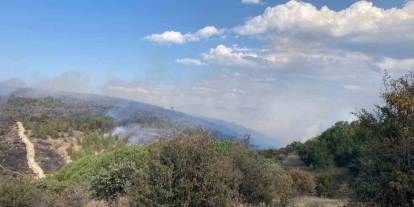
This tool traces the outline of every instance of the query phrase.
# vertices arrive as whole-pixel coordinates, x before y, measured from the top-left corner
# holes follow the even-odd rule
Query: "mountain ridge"
[[[127,122],[143,115],[149,115],[167,119],[178,123],[182,123],[193,127],[209,129],[213,132],[228,138],[240,139],[249,135],[252,146],[259,148],[267,148],[273,146],[280,146],[280,143],[276,143],[269,137],[249,128],[233,123],[218,119],[187,114],[183,112],[177,111],[135,100],[127,99],[105,95],[97,94],[80,93],[38,89],[26,87],[20,87],[13,89],[8,89],[8,95],[2,97],[13,96],[17,97],[38,98],[53,97],[62,99],[68,102],[87,102],[111,108],[105,114],[119,121]]]

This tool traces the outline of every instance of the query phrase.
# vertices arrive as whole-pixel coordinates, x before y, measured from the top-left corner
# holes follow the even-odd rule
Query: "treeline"
[[[103,115],[83,114],[74,114],[59,118],[55,118],[49,117],[46,113],[36,117],[28,117],[24,122],[25,126],[27,126],[31,131],[33,137],[40,138],[47,138],[49,135],[53,138],[59,137],[60,133],[67,133],[73,130],[84,132],[93,132],[97,131],[102,132],[106,132],[112,130],[116,124],[112,118],[108,116]]]
[[[321,135],[304,143],[303,145],[299,145],[297,149],[299,154],[306,165],[316,168],[343,167],[348,166],[358,158],[360,146],[366,141],[367,131],[366,129],[362,128],[359,121],[354,121],[352,122],[338,122],[332,127],[323,132]]]
[[[365,110],[356,113],[358,119],[350,123],[346,122],[338,122],[319,136],[298,146],[297,149],[302,159],[307,165],[317,169],[328,169],[332,167],[348,167],[347,181],[352,188],[354,195],[354,200],[377,206],[414,206],[414,73],[410,73],[394,81],[388,75],[385,79],[385,91],[382,95],[385,104],[376,107],[372,112]]]
[[[61,107],[65,106],[64,102],[58,99],[52,97],[38,98],[33,98],[14,96],[12,94],[12,96],[8,98],[8,104],[18,107],[27,107],[40,106],[48,108],[54,108]]]

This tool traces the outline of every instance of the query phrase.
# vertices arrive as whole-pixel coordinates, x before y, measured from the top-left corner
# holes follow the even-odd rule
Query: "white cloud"
[[[145,37],[145,39],[149,40],[150,41],[162,44],[163,43],[170,43],[181,44],[185,42],[186,41],[184,35],[183,36],[180,32],[172,31],[166,31],[166,32],[159,34],[153,34]]]
[[[384,41],[388,42],[399,41],[414,41],[414,1],[408,1],[404,7],[400,8],[383,9],[374,6],[372,2],[364,1],[360,1],[355,3],[348,8],[338,11],[332,10],[325,6],[319,9],[309,3],[292,0],[287,3],[267,8],[264,13],[249,20],[243,25],[235,28],[236,32],[241,35],[258,35],[281,36],[293,36],[307,38],[314,36],[322,40],[321,35],[333,38],[341,38],[345,40],[356,42],[375,42]]]
[[[188,58],[185,58],[181,59],[177,59],[176,62],[180,64],[194,66],[203,66],[207,65],[207,64],[197,59]]]
[[[377,64],[381,69],[386,70],[392,71],[395,70],[414,70],[414,58],[404,59],[385,58],[382,61]]]
[[[166,31],[160,34],[154,34],[146,36],[145,39],[156,43],[163,44],[169,43],[176,44],[182,44],[188,42],[194,42],[199,41],[203,39],[207,39],[216,36],[222,35],[225,31],[223,29],[219,29],[213,26],[207,26],[203,28],[194,33],[190,33],[182,34],[181,32],[173,31]]]
[[[223,34],[223,30],[220,30],[213,26],[207,26],[199,30],[195,33],[194,34],[190,33],[185,34],[190,41],[198,41],[202,39],[206,39],[211,37]]]
[[[242,0],[240,1],[244,4],[260,4],[261,2],[261,0]]]
[[[245,67],[256,67],[258,66],[253,59],[257,58],[257,55],[253,53],[239,52],[236,51],[232,48],[227,47],[221,44],[214,48],[211,48],[208,53],[203,53],[202,56],[203,60],[216,64],[224,66],[233,67],[238,67],[236,66]]]
[[[360,65],[357,67],[367,67],[375,64],[375,58],[364,53],[344,50],[324,48],[312,48],[306,49],[293,47],[288,49],[284,48],[266,49],[259,49],[245,48],[241,49],[237,46],[229,47],[221,44],[205,53],[201,53],[201,59],[206,62],[210,63],[212,65],[216,65],[235,68],[267,69],[288,70],[293,67],[299,67],[303,70],[310,70],[310,68],[316,68],[321,71],[327,69],[333,73],[337,72],[338,68],[345,68],[351,65]],[[334,68],[328,69],[333,66],[336,66]]]

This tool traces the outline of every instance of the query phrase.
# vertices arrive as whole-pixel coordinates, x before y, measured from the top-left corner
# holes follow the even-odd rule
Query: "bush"
[[[235,152],[234,157],[236,165],[242,173],[242,177],[240,189],[241,198],[243,202],[258,205],[256,204],[265,203],[271,205],[285,205],[290,197],[292,192],[292,184],[293,182],[290,176],[278,165],[269,160],[265,159],[250,151],[243,149],[238,149],[233,152]]]
[[[89,184],[96,175],[105,170],[110,170],[114,166],[118,166],[129,163],[133,163],[133,165],[139,169],[145,168],[148,158],[152,151],[158,149],[160,144],[155,143],[144,146],[125,146],[119,149],[109,152],[105,153],[95,156],[87,156],[80,159],[65,166],[52,176],[46,178],[48,179],[55,180],[61,182],[78,183],[85,184]]]
[[[316,186],[315,188],[318,196],[327,197],[333,197],[336,192],[335,183],[335,177],[334,177],[330,175],[322,175],[317,177]]]
[[[269,205],[283,206],[291,196],[292,188],[292,181],[290,177],[282,168],[271,161],[263,158],[256,153],[245,148],[240,143],[227,141],[220,141],[212,137],[206,131],[189,136],[181,135],[163,143],[159,151],[151,156],[147,171],[137,174],[135,181],[128,192],[130,199],[131,205],[136,206],[233,206],[239,203],[256,205],[265,203]]]
[[[314,176],[310,173],[309,172],[297,169],[292,169],[288,171],[289,175],[292,177],[294,189],[297,194],[302,195],[307,195],[315,193],[316,184],[316,180]]]
[[[31,207],[50,206],[52,200],[47,193],[37,188],[29,179],[23,178],[17,178],[17,180],[0,180],[0,206],[5,207]]]
[[[116,201],[118,197],[126,194],[127,190],[132,184],[132,179],[136,173],[137,167],[132,163],[122,163],[115,166],[110,167],[110,170],[104,169],[97,175],[92,179],[91,184],[91,190],[94,197],[100,200],[104,200],[110,203]]]
[[[188,134],[175,135],[170,139],[143,146],[127,146],[117,150],[96,156],[87,156],[69,164],[52,176],[45,179],[49,182],[80,183],[89,184],[93,197],[115,205],[118,199],[126,197],[131,206],[234,206],[242,203],[248,205],[260,205],[265,204],[275,206],[282,206],[287,203],[293,192],[291,176],[277,164],[273,161],[260,156],[257,152],[249,150],[242,144],[236,141],[225,141],[216,139],[210,134],[204,131],[195,131]],[[62,188],[58,186],[51,188],[58,192],[63,192]]]
[[[91,199],[89,195],[90,193],[84,188],[79,186],[75,186],[66,189],[60,194],[59,195],[55,195],[56,199],[54,206],[55,207],[84,207]]]
[[[318,196],[333,198],[346,198],[350,196],[351,196],[352,192],[349,188],[349,187],[348,183],[350,178],[347,172],[334,172],[332,169],[327,172],[326,171],[323,175],[319,175],[316,179],[316,185],[315,189]]]
[[[33,183],[36,187],[38,189],[48,196],[53,207],[82,207],[86,205],[90,200],[90,194],[86,187],[77,183],[63,182],[59,182],[55,180],[46,178],[36,181]]]
[[[148,172],[137,176],[135,185],[130,189],[131,203],[138,206],[228,206],[234,204],[238,198],[238,187],[240,180],[240,173],[233,164],[231,159],[223,157],[214,147],[214,142],[204,134],[197,138],[189,138],[178,137],[163,144],[159,152],[153,154],[149,164]]]

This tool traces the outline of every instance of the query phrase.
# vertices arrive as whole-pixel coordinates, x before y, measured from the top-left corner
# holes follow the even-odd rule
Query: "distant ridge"
[[[140,116],[150,114],[157,117],[170,120],[179,123],[199,128],[204,128],[209,130],[218,135],[229,138],[235,139],[239,139],[249,135],[252,146],[257,148],[280,147],[281,143],[275,143],[271,138],[256,131],[243,126],[221,120],[185,114],[185,113],[174,110],[166,109],[162,107],[149,104],[133,100],[125,99],[104,95],[67,92],[48,90],[43,90],[31,88],[18,88],[9,93],[10,96],[36,98],[53,97],[65,100],[65,102],[87,102],[93,104],[111,107],[111,110],[107,111],[107,114],[120,121],[126,121],[134,119]]]

